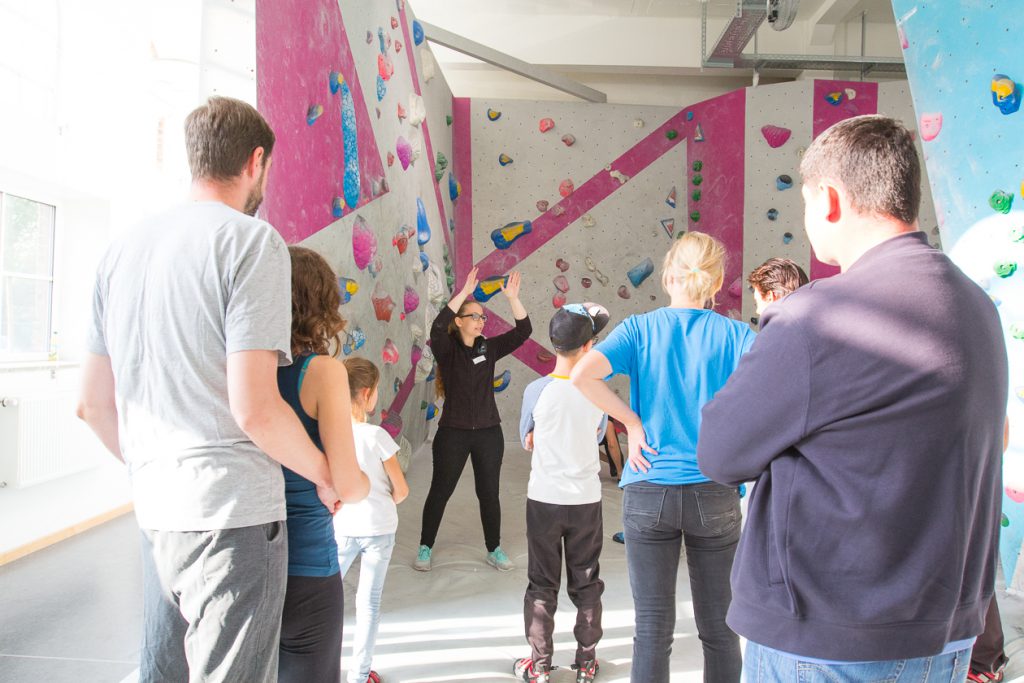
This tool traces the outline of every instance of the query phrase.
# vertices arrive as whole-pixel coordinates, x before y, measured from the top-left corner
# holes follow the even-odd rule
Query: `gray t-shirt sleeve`
[[[105,356],[109,356],[104,331],[104,321],[106,290],[106,278],[104,274],[104,261],[100,262],[95,278],[92,299],[91,316],[86,336],[86,350],[91,353]]]
[[[543,390],[552,380],[551,376],[546,376],[534,381],[528,386],[524,392],[523,402],[521,411],[520,430],[520,435],[521,443],[525,449],[526,436],[534,429],[535,424],[533,416],[533,411],[538,401]]]
[[[241,253],[237,254],[228,285],[225,318],[226,353],[253,350],[273,350],[278,352],[280,366],[291,364],[291,264],[287,247],[280,235],[266,224],[259,226],[257,233],[240,244]]]

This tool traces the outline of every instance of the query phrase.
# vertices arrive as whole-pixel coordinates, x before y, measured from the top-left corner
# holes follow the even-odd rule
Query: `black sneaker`
[[[572,669],[576,671],[576,683],[593,683],[599,670],[599,662],[595,659],[581,664],[573,664]]]
[[[528,683],[549,683],[549,672],[546,670],[536,670],[533,660],[528,657],[516,659],[513,668],[513,672],[516,678]]]

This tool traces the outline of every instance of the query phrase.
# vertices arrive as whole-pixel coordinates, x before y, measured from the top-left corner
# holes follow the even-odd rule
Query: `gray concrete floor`
[[[500,574],[484,563],[484,545],[469,466],[449,506],[434,551],[434,570],[423,574],[411,569],[418,543],[421,510],[430,478],[430,453],[424,449],[415,457],[408,473],[412,494],[401,506],[398,539],[383,597],[383,617],[373,665],[389,683],[493,682],[513,680],[510,671],[513,659],[528,654],[522,627],[522,597],[526,583],[525,498],[530,456],[513,443],[506,448],[502,488],[504,549],[518,565],[515,571]],[[0,568],[0,683],[79,683],[132,681],[136,670],[141,622],[141,584],[137,526],[129,515]],[[621,494],[610,479],[604,481],[605,544],[601,569],[605,581],[604,612],[605,635],[599,647],[603,683],[628,682],[633,618],[623,547],[610,541],[621,519]],[[684,571],[677,582],[678,620],[672,666],[672,683],[701,682],[701,650],[694,626],[687,578]],[[1000,592],[1000,603],[1011,662],[1009,680],[1024,674],[1024,599]],[[572,607],[563,589],[556,621],[556,664],[570,665],[574,648]],[[349,658],[359,564],[346,576],[345,659]],[[560,669],[551,679],[556,683],[574,681],[569,669]]]

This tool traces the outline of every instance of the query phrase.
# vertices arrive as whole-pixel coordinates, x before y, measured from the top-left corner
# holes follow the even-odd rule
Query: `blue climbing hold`
[[[510,385],[511,377],[511,371],[507,369],[501,374],[493,379],[493,392],[498,393],[503,392]]]
[[[518,239],[532,231],[532,222],[528,220],[509,223],[501,228],[495,229],[490,236],[496,248],[501,249],[507,249]]]
[[[783,243],[788,245],[792,242],[793,238],[793,237],[792,233],[786,232],[783,236]]]
[[[386,54],[386,46],[384,32],[382,27],[378,27],[378,32],[379,46],[381,54]]]
[[[691,111],[687,111],[686,114],[686,120],[691,122],[694,118],[694,113]]]
[[[335,197],[332,202],[332,215],[336,218],[341,218],[344,214],[344,200],[340,197]]]
[[[793,181],[790,175],[782,174],[784,175],[779,175],[776,179],[776,186],[779,191],[783,191],[792,188],[793,184]]]
[[[638,288],[654,271],[654,265],[652,259],[649,257],[642,262],[628,271],[627,276],[634,288]]]
[[[775,208],[770,208],[767,213],[767,218],[772,221],[776,220],[778,216],[778,212]]]
[[[329,75],[329,86],[331,94],[337,94],[344,79],[340,72],[332,71]]]
[[[413,36],[414,44],[418,46],[423,43],[424,39],[424,32],[422,26],[418,20],[413,20],[412,25]]]
[[[431,229],[428,222],[424,203],[421,198],[417,198],[416,202],[417,208],[417,243],[421,246],[425,245],[431,239]]]
[[[449,171],[449,195],[452,202],[456,201],[461,193],[461,184],[456,179],[453,173]]]
[[[475,289],[473,293],[473,298],[478,302],[483,303],[489,300],[498,293],[507,281],[507,277],[503,276],[493,276],[480,281]]]
[[[378,101],[382,101],[387,91],[387,87],[385,82],[383,78],[378,74],[377,79],[377,85],[376,92]]]
[[[342,129],[344,145],[344,163],[343,188],[346,204],[353,209],[357,207],[360,197],[360,173],[358,149],[358,137],[354,101],[350,88],[346,82],[341,83],[341,109]]]
[[[430,266],[429,256],[424,252],[422,250],[419,255],[422,271],[424,272],[428,270]]]

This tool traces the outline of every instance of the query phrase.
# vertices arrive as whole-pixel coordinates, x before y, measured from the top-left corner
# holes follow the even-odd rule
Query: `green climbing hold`
[[[691,221],[695,222],[699,222],[700,218],[700,212],[698,211],[694,211],[690,213],[690,217]]]
[[[1014,197],[1013,194],[1005,192],[1001,190],[997,190],[989,197],[989,204],[993,210],[1005,214],[1009,213],[1011,209]]]
[[[702,183],[703,179],[702,175],[698,173],[693,176],[692,181],[692,182],[694,186],[698,186]]]
[[[1024,340],[1024,324],[1015,323],[1010,325],[1009,330],[1010,333],[1013,338],[1019,340]]]
[[[1001,278],[1007,278],[1013,275],[1017,269],[1017,263],[1012,261],[999,261],[994,264],[994,272]]]
[[[672,140],[676,139],[678,137],[678,133],[675,129],[671,129],[665,132],[665,134],[667,139]]]
[[[692,167],[693,171],[698,172],[702,170],[703,166],[703,165],[702,161],[698,160],[693,162]]]
[[[1000,525],[1004,528],[1009,527],[1010,523],[1008,516],[1004,513],[1002,513],[1001,516]]]
[[[447,115],[446,116],[446,122],[448,126],[451,126],[453,122],[453,118],[451,114]]]
[[[1012,241],[1019,242],[1024,242],[1024,227],[1016,227],[1010,230],[1010,237]]]
[[[696,202],[700,201],[702,196],[702,192],[698,189],[693,192],[691,196],[693,201]]]
[[[421,405],[420,408],[421,410],[425,410],[427,408],[428,404],[426,401],[421,401]]]
[[[686,233],[686,231],[684,230],[682,230],[678,232],[676,236],[676,239],[679,239],[683,237]]]

